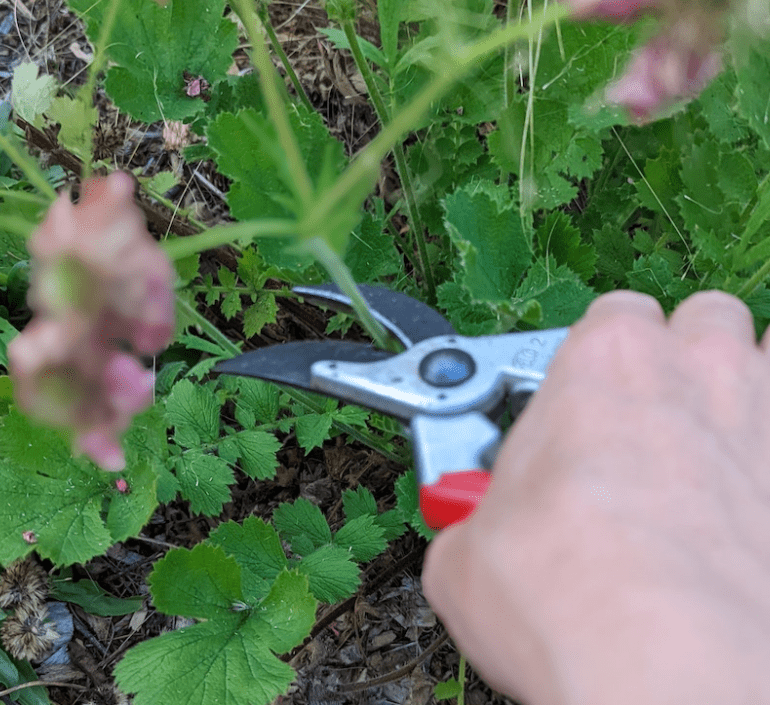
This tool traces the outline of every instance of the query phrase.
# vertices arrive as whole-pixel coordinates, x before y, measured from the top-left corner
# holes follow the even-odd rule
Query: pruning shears
[[[498,423],[508,408],[515,417],[544,380],[550,361],[567,336],[568,328],[475,337],[458,336],[451,324],[434,309],[406,295],[374,286],[359,286],[374,318],[405,348],[402,353],[389,352],[365,343],[332,340],[293,342],[257,349],[216,364],[214,373],[249,376],[323,394],[395,417],[404,425],[412,439],[422,516],[429,527],[437,530],[468,518],[480,501],[491,482],[491,468],[503,435]],[[351,300],[334,285],[295,287],[294,292],[309,302],[346,312],[352,311]]]

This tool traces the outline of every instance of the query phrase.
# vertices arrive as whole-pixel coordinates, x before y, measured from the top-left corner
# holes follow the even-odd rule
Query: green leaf
[[[263,291],[252,295],[253,303],[244,310],[243,317],[243,327],[245,338],[250,338],[260,333],[266,324],[275,323],[278,309],[275,299],[275,295],[271,292]]]
[[[338,530],[334,536],[333,544],[349,551],[353,559],[358,562],[368,562],[385,550],[387,543],[384,537],[384,529],[377,524],[375,516],[360,516],[352,520],[348,520],[344,526]]]
[[[234,557],[241,569],[244,599],[250,603],[255,602],[265,597],[278,574],[287,566],[287,560],[278,535],[275,529],[261,519],[253,516],[247,518],[242,525],[232,522],[223,523],[209,535],[208,542],[223,549],[227,554]]]
[[[558,263],[566,266],[579,275],[585,282],[594,275],[597,256],[596,251],[592,245],[581,242],[581,235],[579,229],[574,226],[568,215],[562,212],[556,211],[547,215],[536,231],[536,238],[538,242],[540,251],[544,255],[552,255]]]
[[[229,486],[235,482],[233,471],[224,459],[205,453],[199,449],[192,449],[185,452],[177,459],[175,468],[180,487],[181,496],[190,501],[190,508],[193,513],[215,516],[220,513],[225,502],[229,501],[230,497]]]
[[[276,508],[273,517],[273,522],[276,529],[284,540],[288,541],[295,553],[302,555],[330,543],[332,538],[329,526],[321,510],[305,498],[300,498],[292,503],[283,503]]]
[[[231,616],[233,605],[243,600],[241,585],[241,570],[235,559],[229,556],[219,547],[201,543],[191,549],[173,549],[157,562],[148,580],[156,609],[166,614],[173,614],[198,619],[215,619]]]
[[[48,117],[61,125],[57,138],[58,142],[85,161],[91,158],[92,145],[92,130],[98,119],[98,113],[92,103],[91,95],[87,101],[80,90],[74,99],[67,96],[60,96],[55,99],[47,112]]]
[[[410,526],[420,535],[429,539],[436,534],[425,523],[420,510],[416,477],[414,471],[410,470],[399,477],[395,484],[395,492],[397,500],[397,510],[402,521]]]
[[[156,492],[158,477],[148,458],[140,462],[132,462],[122,475],[131,490],[127,495],[116,490],[112,497],[107,514],[106,523],[112,538],[113,542],[124,541],[129,538],[137,535],[149,520],[157,506],[158,502]]]
[[[488,182],[479,182],[458,190],[444,200],[445,222],[448,232],[460,255],[459,280],[470,293],[473,301],[485,301],[496,302],[508,300],[532,258],[531,235],[523,229],[521,218],[515,204],[506,192]]]
[[[257,609],[229,614],[145,641],[130,650],[113,672],[122,691],[136,693],[133,699],[134,705],[157,705],[162,702],[178,705],[209,705],[216,702],[225,705],[267,705],[287,689],[295,675],[293,669],[273,654],[287,652],[301,642],[309,633],[315,618],[316,602],[309,593],[307,578],[295,572],[283,571],[277,578],[270,592]]]
[[[149,458],[140,463],[134,462],[131,448],[127,453],[127,468],[121,475],[135,491],[125,495],[116,490],[114,474],[102,472],[85,459],[72,458],[68,445],[57,432],[35,426],[14,409],[0,420],[0,485],[4,489],[0,498],[0,563],[6,564],[34,550],[41,556],[59,565],[86,562],[95,555],[102,554],[114,542],[136,534],[146,522],[157,504],[154,495],[155,475],[150,466]],[[21,534],[33,531],[37,542],[29,545]]]
[[[280,407],[279,403],[280,393],[278,388],[273,384],[257,379],[240,376],[237,379],[238,394],[236,398],[236,419],[246,428],[252,428],[257,422],[271,424],[277,420]]]
[[[15,660],[0,647],[0,685],[10,688],[40,679],[28,662]],[[48,697],[45,688],[41,686],[34,686],[16,691],[13,695],[13,702],[17,702],[23,705],[52,705]]]
[[[211,84],[225,78],[237,45],[237,27],[229,18],[223,17],[224,0],[171,0],[163,6],[153,0],[132,0],[118,4],[117,16],[107,49],[113,64],[106,74],[105,89],[119,108],[145,123],[190,118],[204,110],[205,103],[201,98],[188,96],[185,91],[185,72],[195,77],[202,76]],[[100,32],[104,14],[109,6],[107,2],[95,3],[90,0],[73,0],[67,4],[86,20],[89,39],[95,43]]]
[[[88,613],[101,616],[120,616],[130,614],[137,611],[143,606],[144,600],[143,596],[138,596],[127,598],[118,598],[106,592],[92,580],[85,579],[73,582],[71,580],[54,578],[51,594],[55,599],[79,605]]]
[[[351,561],[351,555],[348,550],[334,545],[325,545],[303,557],[298,566],[299,571],[308,576],[310,591],[320,601],[332,604],[348,597],[353,594],[360,584],[360,572],[356,564]]]
[[[377,206],[378,213],[376,217],[367,212],[363,216],[361,221],[352,233],[345,256],[345,262],[351,270],[351,274],[354,280],[359,283],[371,282],[386,276],[396,274],[402,265],[400,257],[392,237],[385,232],[384,213],[380,214],[382,201],[378,201]]]
[[[272,479],[275,475],[275,471],[278,466],[276,455],[282,444],[273,434],[263,431],[256,430],[252,431],[248,430],[236,433],[224,440],[221,444],[241,460],[241,468],[249,477],[259,480]]]
[[[14,70],[11,86],[12,103],[15,113],[30,124],[35,124],[37,117],[47,110],[51,104],[57,88],[55,79],[51,76],[44,74],[38,77],[39,68],[36,64],[29,62],[19,64]]]
[[[322,414],[306,414],[296,417],[295,422],[295,430],[298,444],[304,449],[306,453],[317,447],[321,446],[325,440],[329,438],[329,434],[333,421],[332,413],[324,413]]]
[[[233,216],[239,220],[299,215],[301,207],[296,195],[295,177],[279,144],[275,129],[268,118],[251,108],[234,114],[222,113],[207,128],[208,143],[216,153],[219,170],[234,181],[226,197]],[[307,111],[302,105],[292,105],[289,112],[290,123],[299,143],[302,156],[312,182],[318,188],[325,186],[325,181],[340,173],[345,163],[343,147],[331,135],[319,114]],[[267,262],[283,267],[295,266],[299,256],[297,251],[287,254],[282,251],[292,241],[284,238],[260,238],[260,253]],[[349,233],[358,218],[356,213],[347,230],[329,245],[339,252],[343,249]],[[309,263],[310,258],[306,256],[298,261]]]
[[[166,401],[166,414],[169,421],[175,428],[175,437],[178,443],[189,448],[194,448],[203,443],[211,443],[217,440],[219,435],[220,413],[220,404],[212,391],[206,387],[196,385],[188,379],[184,379],[175,384]]]
[[[348,522],[362,516],[377,516],[377,505],[373,493],[362,485],[359,485],[355,490],[351,489],[347,489],[342,493],[343,509]]]
[[[0,366],[7,367],[8,362],[7,355],[7,346],[19,332],[14,326],[3,318],[0,317]]]
[[[736,71],[738,83],[737,95],[740,112],[748,121],[750,125],[760,136],[764,141],[766,147],[770,147],[770,98],[767,91],[767,77],[770,73],[770,40],[754,37],[751,44],[745,48],[745,55],[738,59]]]
[[[626,274],[632,267],[635,254],[628,235],[612,225],[605,225],[601,230],[595,231],[593,239],[597,254],[597,261],[596,265],[599,272],[617,282],[622,283],[626,281]]]
[[[434,689],[434,695],[437,700],[445,700],[458,697],[463,692],[463,687],[456,678],[451,678],[446,681],[437,683]]]
[[[551,256],[545,259],[538,259],[533,265],[516,293],[517,297],[524,301],[533,300],[538,302],[542,310],[540,325],[544,328],[558,327],[571,325],[582,316],[590,302],[596,297],[596,293],[580,280],[578,276],[565,266],[558,266]]]

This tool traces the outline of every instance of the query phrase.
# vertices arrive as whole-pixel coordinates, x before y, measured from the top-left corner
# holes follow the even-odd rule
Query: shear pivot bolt
[[[422,360],[419,370],[421,378],[427,383],[436,387],[451,387],[459,385],[468,380],[475,372],[475,364],[472,357],[462,350],[448,348],[431,352]]]

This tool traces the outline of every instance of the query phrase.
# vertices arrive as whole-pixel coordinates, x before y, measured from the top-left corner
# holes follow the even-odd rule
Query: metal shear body
[[[338,341],[295,342],[259,349],[217,364],[214,372],[252,376],[321,393],[395,417],[407,427],[412,439],[422,515],[430,528],[438,529],[463,520],[472,512],[486,491],[492,475],[485,469],[491,467],[503,435],[497,422],[508,407],[516,415],[545,379],[549,363],[567,335],[567,328],[476,337],[458,336],[448,321],[430,307],[405,295],[372,286],[359,287],[378,321],[407,349],[400,353],[385,352],[366,344]],[[295,288],[294,292],[316,303],[350,311],[350,300],[333,285]]]

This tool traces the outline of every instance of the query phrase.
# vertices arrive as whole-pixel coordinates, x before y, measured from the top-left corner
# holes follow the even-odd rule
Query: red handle
[[[438,530],[462,521],[470,516],[486,492],[491,481],[491,473],[480,470],[470,470],[462,472],[448,473],[442,476],[438,482],[432,485],[425,485],[420,488],[420,506],[423,517],[426,523],[431,529]]]

